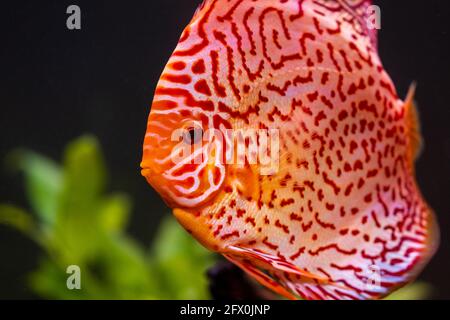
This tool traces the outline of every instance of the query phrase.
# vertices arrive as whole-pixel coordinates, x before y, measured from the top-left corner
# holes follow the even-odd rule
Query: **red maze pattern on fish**
[[[282,272],[271,274],[288,289],[306,299],[371,298],[385,294],[389,289],[406,281],[424,254],[428,223],[428,209],[418,193],[406,152],[408,142],[404,108],[376,53],[376,36],[362,20],[370,1],[281,0],[277,1],[249,0],[207,0],[200,7],[190,25],[186,28],[158,86],[152,112],[171,110],[186,117],[203,118],[203,125],[220,129],[238,127],[277,128],[281,130],[281,152],[284,165],[276,176],[258,177],[259,189],[257,198],[237,198],[208,213],[212,235],[226,243],[260,250],[326,279],[322,282]],[[381,287],[371,288],[367,286],[367,272],[375,264],[381,273]],[[224,192],[235,193],[233,186],[225,185]]]

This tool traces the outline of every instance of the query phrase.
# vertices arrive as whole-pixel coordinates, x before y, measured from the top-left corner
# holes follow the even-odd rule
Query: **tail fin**
[[[406,113],[407,129],[409,141],[409,156],[412,166],[415,160],[419,157],[423,149],[423,141],[421,133],[421,128],[417,106],[414,101],[415,94],[417,85],[414,82],[410,87],[407,97],[405,101],[405,109]]]

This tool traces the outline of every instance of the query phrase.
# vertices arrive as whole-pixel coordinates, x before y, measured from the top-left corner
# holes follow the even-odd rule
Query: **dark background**
[[[4,158],[8,151],[18,146],[30,148],[59,160],[66,143],[84,133],[92,133],[100,139],[112,176],[112,189],[128,192],[136,201],[129,232],[144,244],[151,243],[153,229],[160,217],[168,211],[159,198],[140,175],[141,146],[154,88],[164,65],[177,43],[181,31],[190,20],[200,0],[92,1],[43,1],[2,2],[0,13],[0,159]],[[405,96],[410,83],[415,80],[419,83],[417,95],[426,147],[417,165],[418,180],[424,195],[436,212],[440,223],[442,237],[439,252],[419,278],[434,285],[434,298],[450,299],[450,248],[449,244],[450,208],[450,7],[447,0],[410,1],[404,0],[376,1],[382,10],[382,29],[380,33],[380,55],[401,96]],[[25,285],[24,276],[36,266],[39,248],[18,233],[0,225],[0,298],[35,298]],[[0,168],[0,203],[6,202],[27,206],[20,176],[9,174]],[[66,27],[66,8],[71,4],[80,5],[82,13],[82,31],[69,31]]]

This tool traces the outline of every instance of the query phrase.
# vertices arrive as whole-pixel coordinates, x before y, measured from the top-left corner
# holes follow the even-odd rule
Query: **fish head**
[[[225,178],[225,167],[219,159],[222,143],[216,140],[208,134],[208,119],[181,106],[168,110],[167,106],[171,103],[157,98],[153,104],[151,113],[148,122],[148,129],[145,137],[143,158],[141,166],[143,175],[152,187],[159,192],[168,205],[172,208],[195,208],[203,206],[217,194]]]
[[[193,19],[184,31],[177,47],[167,63],[157,85],[147,125],[147,130],[144,141],[143,159],[141,164],[142,174],[148,182],[162,197],[169,207],[190,215],[198,212],[197,209],[207,207],[218,194],[225,180],[226,168],[223,159],[224,141],[215,133],[220,130],[231,129],[231,124],[227,120],[217,116],[215,106],[216,95],[213,88],[214,84],[207,64],[210,59],[209,53],[199,39],[199,20],[205,13],[205,2],[199,8]],[[197,41],[203,50],[195,51]],[[197,31],[193,32],[194,27]]]
[[[145,138],[143,159],[141,164],[142,174],[148,182],[160,195],[169,207],[173,209],[173,213],[183,227],[207,247],[217,250],[219,245],[211,235],[211,231],[205,213],[211,211],[210,208],[216,205],[215,199],[221,192],[226,176],[226,167],[223,158],[224,142],[211,126],[208,116],[201,112],[193,111],[193,107],[182,105],[173,107],[167,96],[158,95],[153,103],[148,122],[148,128]],[[163,85],[158,86],[157,93],[167,89]],[[186,90],[180,88],[176,90]]]

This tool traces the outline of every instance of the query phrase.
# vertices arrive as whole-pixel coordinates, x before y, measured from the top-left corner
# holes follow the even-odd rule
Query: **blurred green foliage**
[[[132,206],[128,196],[121,193],[106,194],[107,174],[103,157],[96,139],[90,136],[84,136],[69,144],[65,151],[62,166],[47,158],[30,151],[15,151],[8,159],[8,163],[24,173],[26,191],[33,213],[11,205],[0,205],[0,224],[5,224],[15,228],[39,244],[43,250],[38,269],[32,272],[28,277],[29,285],[40,297],[58,299],[209,299],[205,271],[214,263],[214,255],[197,244],[171,217],[164,220],[150,248],[144,248],[125,233]],[[68,290],[66,283],[69,276],[66,272],[69,265],[78,265],[81,270],[81,290]]]
[[[431,296],[432,292],[432,288],[429,284],[421,282],[415,282],[400,289],[396,291],[387,297],[386,300],[422,300],[427,299]]]
[[[202,247],[170,217],[163,220],[152,245],[149,249],[144,248],[126,234],[127,223],[130,219],[131,201],[127,195],[120,193],[106,194],[107,174],[105,164],[97,140],[90,136],[84,136],[69,144],[65,151],[62,166],[45,157],[30,151],[17,151],[12,153],[8,160],[9,165],[24,173],[25,181],[25,188],[33,214],[13,205],[0,205],[0,223],[10,226],[20,231],[40,245],[43,250],[39,268],[31,273],[28,278],[30,287],[42,298],[63,299],[210,299],[205,271],[214,263],[215,256]],[[388,299],[411,300],[425,299],[429,296],[431,289],[426,283],[415,283],[392,294]],[[78,265],[81,269],[81,290],[68,290],[66,283],[69,276],[66,272],[69,265]]]

